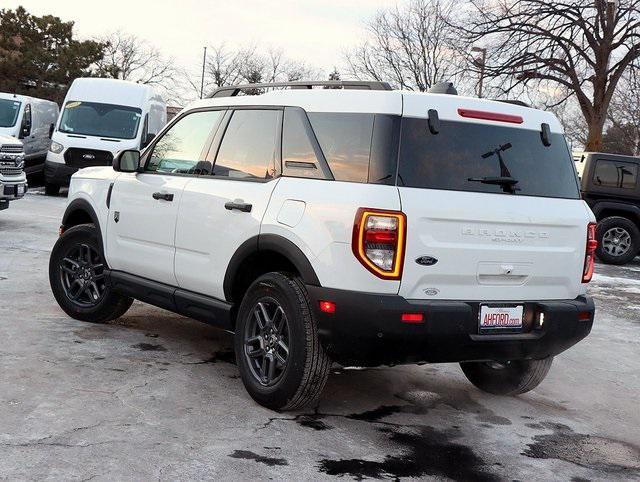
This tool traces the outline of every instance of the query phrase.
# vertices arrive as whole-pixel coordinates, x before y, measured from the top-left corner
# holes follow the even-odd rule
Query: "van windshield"
[[[21,102],[9,99],[0,99],[0,127],[11,127],[15,126],[18,116],[20,110]]]
[[[72,134],[123,139],[132,139],[136,137],[142,114],[141,109],[132,107],[117,105],[89,102],[71,101],[66,104],[62,116],[59,127],[59,131]]]
[[[437,135],[430,133],[427,119],[403,118],[398,185],[410,187],[559,198],[578,199],[580,195],[573,161],[563,135],[556,133],[550,134],[551,146],[544,146],[540,131],[465,122],[442,121]]]

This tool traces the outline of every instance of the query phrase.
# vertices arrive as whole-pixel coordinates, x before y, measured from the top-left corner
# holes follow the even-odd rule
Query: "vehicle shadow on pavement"
[[[298,412],[275,413],[255,404],[244,391],[234,360],[232,335],[197,322],[136,302],[127,315],[106,325],[76,324],[74,343],[99,347],[92,363],[106,363],[109,357],[113,369],[130,378],[130,384],[155,392],[164,379],[177,377],[190,387],[192,403],[200,395],[202,403],[218,403],[222,412],[230,407],[260,436],[270,433],[296,433],[293,439],[322,436],[328,440],[343,436],[350,441],[356,433],[360,448],[318,450],[315,465],[319,474],[360,478],[443,477],[458,480],[498,480],[522,474],[523,467],[535,473],[539,459],[569,462],[573,475],[584,478],[615,474],[622,476],[640,475],[640,449],[623,442],[576,432],[571,428],[567,405],[534,393],[516,398],[501,398],[481,393],[466,382],[457,365],[433,365],[372,368],[334,367],[318,406]],[[287,467],[292,462],[280,456],[296,448],[282,441],[278,446],[278,453],[258,447],[239,433],[236,448],[227,454],[232,460]],[[207,400],[210,391],[224,392],[223,399]],[[196,407],[193,416],[205,407]],[[520,467],[516,473],[509,467]]]

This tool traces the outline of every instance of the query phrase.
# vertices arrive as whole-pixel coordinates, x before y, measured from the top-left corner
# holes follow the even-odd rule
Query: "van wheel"
[[[460,363],[462,370],[469,381],[478,388],[483,391],[491,394],[513,396],[525,393],[537,387],[547,375],[552,365],[553,357],[549,357],[539,360],[516,360],[505,362],[466,362]]]
[[[637,255],[640,250],[640,232],[637,226],[630,220],[624,217],[615,216],[604,218],[598,223],[596,236],[598,241],[598,246],[596,254],[601,261],[607,264],[621,265],[630,262]]]
[[[55,184],[45,183],[45,194],[48,196],[58,196],[60,191],[60,186]]]
[[[107,282],[105,275],[106,264],[98,238],[97,229],[93,224],[85,224],[72,227],[65,231],[55,244],[50,257],[49,270],[50,285],[55,298],[59,305],[70,317],[83,321],[99,323],[115,319],[121,316],[128,310],[132,303],[132,299],[113,292]]]
[[[327,381],[330,367],[330,360],[321,345],[305,287],[299,278],[285,273],[269,273],[260,277],[251,285],[243,299],[238,313],[235,337],[235,353],[242,380],[247,391],[257,403],[274,410],[292,410],[301,408],[312,403],[318,399]]]

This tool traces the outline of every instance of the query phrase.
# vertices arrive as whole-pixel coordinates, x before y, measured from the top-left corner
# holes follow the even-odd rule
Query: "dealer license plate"
[[[522,329],[524,308],[522,305],[503,305],[499,306],[495,305],[481,305],[479,316],[479,329],[480,333],[484,333],[502,331],[518,332]]]

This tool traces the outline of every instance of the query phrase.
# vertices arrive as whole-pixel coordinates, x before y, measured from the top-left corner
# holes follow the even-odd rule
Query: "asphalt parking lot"
[[[640,258],[626,267],[598,266],[590,291],[597,301],[597,317],[591,336],[557,358],[546,381],[534,391],[514,399],[484,395],[467,382],[457,365],[404,366],[364,370],[335,368],[319,406],[300,413],[274,413],[255,404],[245,392],[232,359],[230,334],[137,302],[123,318],[104,325],[87,324],[68,318],[57,306],[48,288],[48,259],[66,202],[64,197],[50,198],[32,192],[0,214],[0,479],[130,480],[247,479],[311,480],[330,478],[425,478],[467,480],[640,480]]]

